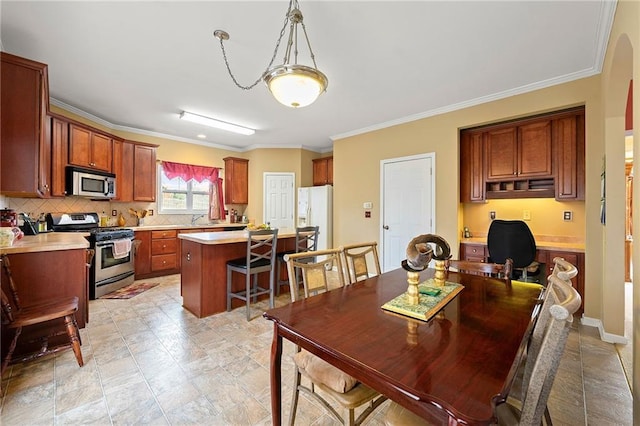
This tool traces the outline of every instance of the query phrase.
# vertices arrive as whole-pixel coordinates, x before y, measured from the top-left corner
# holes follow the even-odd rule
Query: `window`
[[[193,180],[185,181],[182,177],[168,178],[160,164],[158,176],[159,182],[158,186],[159,190],[158,198],[159,202],[159,213],[170,214],[198,214],[207,213],[209,208],[209,195],[210,181],[206,179],[201,182]]]

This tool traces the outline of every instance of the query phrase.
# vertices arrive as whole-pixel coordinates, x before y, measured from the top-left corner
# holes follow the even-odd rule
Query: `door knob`
[[[389,226],[385,225],[384,224],[383,229],[388,230],[389,230]]]

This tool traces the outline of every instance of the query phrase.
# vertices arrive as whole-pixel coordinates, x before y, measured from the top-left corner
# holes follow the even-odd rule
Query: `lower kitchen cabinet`
[[[134,258],[135,265],[135,279],[141,279],[150,276],[151,272],[151,231],[136,231],[134,241],[135,253],[134,251],[135,259]]]

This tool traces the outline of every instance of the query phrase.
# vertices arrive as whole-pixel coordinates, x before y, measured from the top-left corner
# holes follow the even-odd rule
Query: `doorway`
[[[430,153],[412,156],[381,160],[381,215],[382,225],[380,238],[382,265],[383,272],[398,268],[405,257],[407,243],[417,235],[432,233],[435,228],[435,183],[434,179],[435,153]]]
[[[294,219],[295,193],[294,189],[295,177],[295,173],[287,173],[265,172],[263,176],[264,191],[263,210],[263,219],[264,223],[268,223],[272,228],[285,228],[294,229]]]

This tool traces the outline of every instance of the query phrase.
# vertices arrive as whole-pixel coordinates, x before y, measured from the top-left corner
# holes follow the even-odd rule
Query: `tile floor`
[[[33,362],[10,367],[2,378],[2,397],[0,420],[3,425],[125,424],[220,425],[270,425],[269,360],[273,325],[261,317],[261,309],[267,308],[265,303],[253,310],[254,320],[246,322],[244,308],[199,320],[181,307],[178,275],[156,279],[162,284],[129,300],[99,300],[90,302],[90,323],[82,332],[84,367],[78,368],[72,353],[68,351]],[[579,325],[575,321],[549,402],[550,411],[556,425],[632,425],[631,393],[614,345],[599,341],[596,329]],[[335,423],[317,406],[301,395],[297,425],[327,425]],[[283,418],[288,420],[293,368],[290,358],[294,346],[285,341],[283,360]],[[382,425],[386,403],[365,424]],[[280,296],[278,304],[288,303],[287,296]]]

